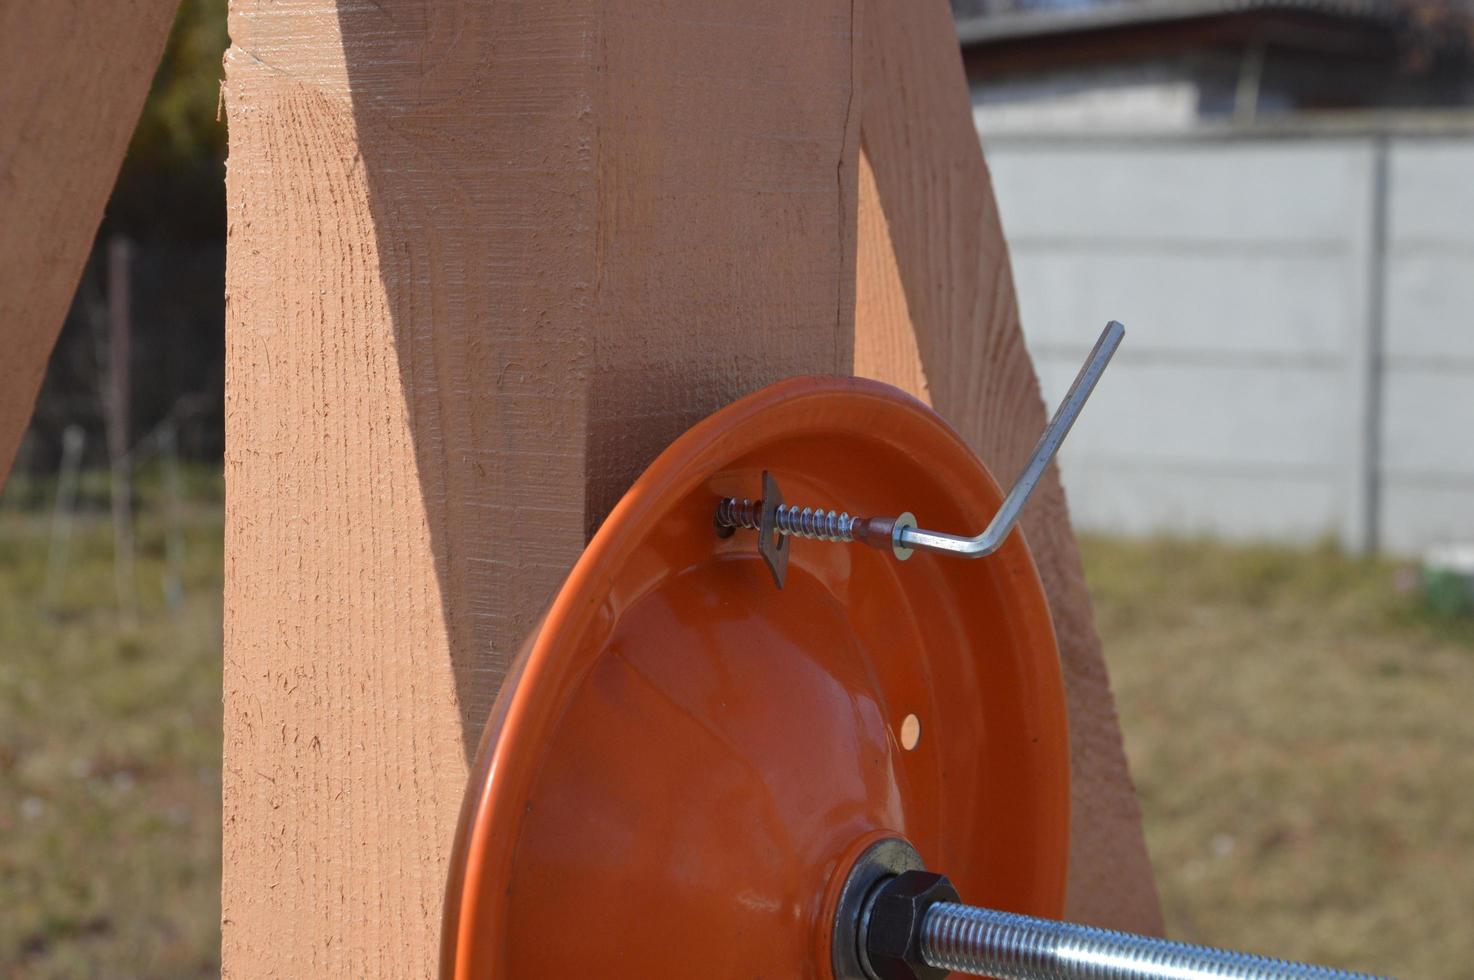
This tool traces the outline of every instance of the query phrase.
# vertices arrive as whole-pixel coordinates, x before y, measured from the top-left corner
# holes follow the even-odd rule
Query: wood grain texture
[[[863,50],[862,169],[860,184],[855,372],[901,386],[928,400],[964,436],[1002,482],[1019,472],[1047,419],[1038,384],[1020,328],[1008,256],[989,177],[975,130],[950,11],[944,0],[868,0],[865,13]],[[1051,604],[1063,665],[1071,729],[1073,821],[1067,915],[1076,921],[1153,933],[1162,932],[1160,910],[1080,559],[1057,470],[1051,468],[1027,507],[1022,523]],[[1078,325],[1088,337],[1104,325],[1100,323]]]
[[[790,373],[846,372],[851,364],[858,125],[852,87],[857,55],[849,0],[639,3],[634,0],[491,3],[451,0],[234,0],[230,10],[228,227],[223,956],[226,976],[430,976],[435,969],[446,864],[468,760],[509,660],[606,510],[650,458],[691,421],[746,392]]]
[[[178,0],[112,0],[103,4],[74,0],[0,0],[0,336],[5,341],[0,363],[0,486],[6,477],[29,421],[53,346],[73,296],[167,37]]]

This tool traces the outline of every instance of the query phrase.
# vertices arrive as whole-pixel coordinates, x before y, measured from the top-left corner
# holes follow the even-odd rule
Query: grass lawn
[[[164,598],[165,539],[163,524],[145,511],[138,528],[136,583],[139,610],[136,628],[120,626],[113,578],[111,533],[105,510],[80,513],[71,538],[66,578],[49,609],[44,600],[50,519],[45,513],[0,506],[0,977],[187,977],[219,975],[219,939],[221,684],[221,521],[218,503],[192,505],[183,519],[182,599],[171,612]]]
[[[1474,900],[1474,629],[1431,621],[1393,587],[1395,568],[1319,551],[1088,538],[1083,545],[1170,930],[1175,937],[1412,976],[1467,977],[1474,959],[1474,932],[1464,922]],[[106,511],[85,512],[75,528],[65,584],[51,609],[44,601],[49,528],[41,494],[13,485],[0,507],[0,977],[199,976],[218,972],[221,565],[218,489],[186,510],[181,602],[165,603],[165,526],[150,507],[139,518],[138,626],[119,625]]]
[[[1227,547],[1205,542],[1131,542],[1097,538],[1084,541],[1088,572],[1170,934],[1180,938],[1407,977],[1474,976],[1474,932],[1466,921],[1474,899],[1474,628],[1429,620],[1413,597],[1396,593],[1392,565],[1351,560],[1330,551]]]

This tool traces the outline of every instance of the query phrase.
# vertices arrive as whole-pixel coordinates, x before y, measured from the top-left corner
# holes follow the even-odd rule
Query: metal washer
[[[871,980],[872,975],[867,968],[865,952],[857,943],[857,935],[864,933],[863,922],[858,933],[855,927],[866,906],[866,899],[878,883],[908,870],[924,870],[924,864],[919,853],[905,839],[889,838],[872,843],[857,859],[840,892],[832,938],[832,961],[835,980]]]

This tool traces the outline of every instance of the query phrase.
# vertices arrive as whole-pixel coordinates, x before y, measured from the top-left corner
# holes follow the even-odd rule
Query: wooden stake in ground
[[[85,443],[85,430],[79,425],[69,424],[63,432],[63,446],[52,516],[45,582],[42,595],[45,608],[55,611],[64,587],[70,555],[70,544],[79,474]]]
[[[104,399],[107,442],[110,462],[110,495],[114,550],[114,578],[120,617],[126,626],[136,622],[136,593],[134,581],[134,542],[132,524],[132,487],[129,437],[131,402],[131,247],[126,239],[114,235],[107,245],[107,308],[108,366]]]
[[[185,544],[183,528],[183,493],[177,439],[178,423],[171,417],[158,429],[157,444],[162,474],[161,490],[165,503],[165,567],[162,584],[165,597],[170,609],[176,612],[183,598],[183,580],[185,556]]]

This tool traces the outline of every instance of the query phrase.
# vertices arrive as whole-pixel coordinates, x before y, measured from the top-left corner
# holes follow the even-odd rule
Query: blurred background
[[[1026,333],[1051,403],[1058,399],[1105,318],[1123,319],[1131,335],[1064,454],[1064,470],[1171,935],[1405,976],[1468,977],[1474,958],[1474,769],[1474,661],[1474,6],[1467,0],[954,0],[958,37],[1012,255]],[[225,0],[184,1],[0,507],[0,976],[209,976],[218,973],[225,131],[219,107]]]

